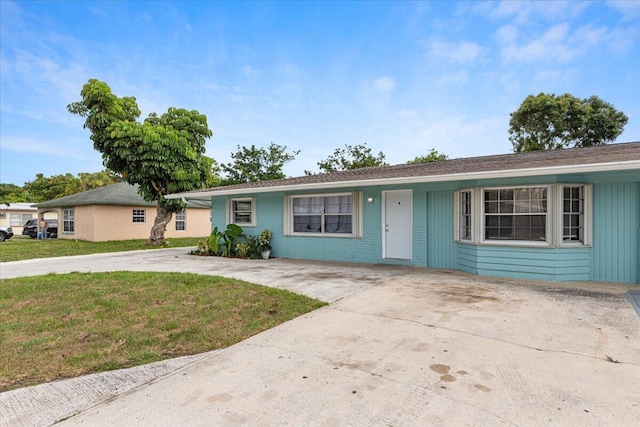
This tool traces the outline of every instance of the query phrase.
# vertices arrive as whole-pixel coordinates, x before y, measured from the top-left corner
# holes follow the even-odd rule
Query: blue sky
[[[206,115],[214,135],[207,145],[207,154],[220,162],[228,162],[237,145],[267,146],[271,141],[302,153],[284,169],[289,177],[314,169],[339,146],[367,143],[375,152],[384,151],[390,164],[403,163],[434,148],[452,158],[512,152],[508,131],[509,113],[515,111],[526,96],[542,92],[569,93],[582,99],[595,94],[629,116],[629,122],[617,142],[640,141],[640,1],[572,2],[178,2],[14,2],[2,0],[0,4],[1,33],[0,106],[0,182],[22,185],[40,173],[49,175],[103,170],[100,154],[94,151],[82,119],[67,112],[66,105],[80,99],[81,86],[93,77],[107,82],[117,96],[136,96],[144,118],[151,112],[164,113],[170,106],[197,110]]]

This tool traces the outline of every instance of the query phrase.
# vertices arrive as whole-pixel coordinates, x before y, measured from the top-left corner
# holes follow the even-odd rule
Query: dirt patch
[[[450,370],[450,366],[441,364],[432,364],[431,366],[430,364],[430,369],[435,372],[442,375],[448,374],[449,370]]]

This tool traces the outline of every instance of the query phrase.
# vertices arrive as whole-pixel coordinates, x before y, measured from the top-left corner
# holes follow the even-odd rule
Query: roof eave
[[[214,196],[238,195],[288,191],[333,189],[338,188],[362,186],[373,186],[411,184],[438,182],[471,180],[476,179],[492,179],[560,174],[604,172],[611,172],[640,169],[640,160],[611,163],[601,163],[557,166],[491,171],[457,173],[452,174],[370,179],[301,184],[293,184],[263,187],[235,188],[237,189],[177,193],[164,196],[170,199],[179,199],[177,198],[207,200]]]

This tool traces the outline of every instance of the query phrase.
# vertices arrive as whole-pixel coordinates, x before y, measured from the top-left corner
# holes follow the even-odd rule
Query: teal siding
[[[361,191],[363,195],[362,239],[322,237],[285,236],[283,232],[284,217],[283,204],[285,194],[312,194],[312,191],[263,193],[243,197],[256,197],[256,227],[244,229],[247,234],[256,235],[266,228],[273,232],[272,255],[276,257],[408,265],[433,268],[456,269],[473,274],[558,281],[587,280],[640,283],[640,185],[636,175],[609,173],[596,173],[585,176],[576,175],[533,177],[425,184],[348,188],[334,191]],[[593,237],[591,247],[526,247],[514,245],[479,245],[454,242],[454,191],[458,189],[487,186],[550,184],[557,182],[593,183]],[[413,195],[412,260],[391,260],[382,258],[382,219],[381,204],[383,191],[412,189]],[[212,226],[225,227],[227,195],[212,198]],[[366,202],[370,194],[376,198],[373,203]],[[322,193],[333,191],[316,191]]]
[[[591,279],[598,281],[609,281],[635,283],[640,283],[638,275],[639,256],[640,202],[638,182],[625,182],[621,183],[609,183],[593,184],[593,249],[591,255]]]
[[[478,263],[477,250],[477,245],[465,244],[457,243],[456,246],[457,252],[458,268],[463,271],[472,274],[478,274],[477,261]]]
[[[491,246],[477,246],[476,263],[478,274],[491,276],[512,277],[558,281],[589,280],[589,248],[543,248]]]
[[[427,248],[428,258],[427,267],[434,268],[456,269],[458,266],[456,245],[453,239],[453,211],[454,195],[453,191],[431,191],[427,193]]]

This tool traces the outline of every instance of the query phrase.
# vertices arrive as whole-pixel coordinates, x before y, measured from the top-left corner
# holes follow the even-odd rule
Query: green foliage
[[[26,182],[24,186],[20,187],[13,184],[0,184],[0,201],[5,202],[30,202],[37,203],[62,197],[121,181],[123,179],[111,171],[104,170],[104,171],[93,173],[79,173],[77,177],[69,173],[62,175],[54,175],[50,177],[46,177],[41,173],[36,174],[36,178],[32,181]]]
[[[226,176],[222,181],[222,185],[227,185],[281,179],[286,177],[283,171],[283,166],[294,159],[301,151],[286,152],[287,147],[278,145],[272,142],[267,149],[263,148],[256,148],[254,144],[249,147],[244,147],[238,146],[238,152],[230,154],[234,161],[229,164],[222,164],[221,167]]]
[[[566,147],[582,147],[602,145],[615,140],[623,131],[628,119],[625,114],[617,110],[610,104],[595,96],[585,99],[580,99],[568,94],[558,95],[541,93],[536,96],[530,95],[522,103],[518,110],[511,114],[509,133],[509,139],[512,143],[515,152],[555,149]]]
[[[406,163],[411,164],[426,163],[435,162],[448,159],[448,156],[442,153],[440,153],[435,149],[431,149],[427,155],[423,156],[418,156],[411,160]]]
[[[166,194],[196,190],[205,187],[212,171],[212,160],[204,155],[206,139],[212,136],[205,116],[194,110],[190,111],[173,107],[160,116],[153,112],[142,122],[136,121],[141,114],[134,97],[116,97],[106,83],[91,78],[83,87],[81,92],[82,100],[68,105],[69,112],[85,118],[84,127],[90,130],[95,149],[102,153],[104,165],[109,169],[121,174],[127,182],[139,185],[139,193],[146,201],[157,201],[159,208],[155,223],[151,230],[149,244],[159,244],[164,240],[164,228],[170,219],[172,213],[184,210],[184,203],[178,199],[165,199]]]
[[[325,160],[317,163],[321,172],[331,172],[356,169],[368,167],[385,166],[389,165],[385,161],[385,155],[381,152],[373,156],[371,148],[367,147],[365,142],[365,144],[355,146],[345,145],[345,148],[337,148],[334,153]],[[305,171],[305,174],[309,175],[313,172]]]
[[[271,241],[272,235],[271,231],[265,229],[260,233],[258,241],[259,241],[259,247],[261,252],[267,251],[272,249],[271,248],[270,241]]]
[[[254,236],[248,236],[245,240],[238,243],[237,248],[236,256],[239,258],[252,259],[261,259],[261,252],[260,245],[258,239]]]
[[[218,227],[214,227],[211,234],[205,241],[199,242],[197,250],[190,253],[197,255],[218,256],[233,257],[236,253],[237,245],[240,239],[243,235],[243,231],[241,227],[230,223],[224,231],[218,229]]]
[[[198,242],[198,248],[190,253],[194,255],[215,256],[234,257],[252,259],[260,259],[262,252],[270,249],[271,232],[268,230],[264,230],[259,237],[253,236],[245,236],[241,227],[234,224],[228,224],[226,230],[222,231],[215,227],[209,237],[205,240]]]
[[[228,224],[222,238],[224,250],[223,251],[223,256],[227,257],[231,257],[235,255],[236,250],[236,246],[239,240],[242,235],[242,228],[234,224]]]

